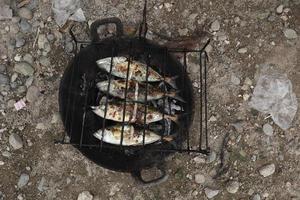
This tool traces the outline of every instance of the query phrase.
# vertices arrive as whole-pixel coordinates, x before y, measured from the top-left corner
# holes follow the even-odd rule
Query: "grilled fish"
[[[124,146],[133,146],[142,145],[143,143],[143,131],[142,129],[138,129],[131,125],[124,125],[123,139],[122,144]],[[107,143],[118,145],[120,145],[121,141],[121,139],[122,125],[114,125],[116,126],[109,127],[103,130],[103,141]],[[146,130],[145,133],[145,145],[153,143],[159,141],[162,137],[152,131]],[[94,133],[94,135],[97,139],[102,140],[102,129],[99,129],[98,131]],[[162,138],[165,140],[168,141],[172,140],[170,136],[166,136]]]
[[[129,72],[128,79],[131,80],[135,80],[140,82],[144,82],[146,81],[151,82],[155,82],[164,81],[171,85],[172,87],[176,88],[175,77],[165,77],[165,79],[157,72],[150,67],[148,67],[148,77],[146,77],[147,67],[147,65],[143,63],[136,61],[130,61]],[[111,74],[117,77],[126,79],[128,67],[128,62],[126,57],[115,57],[114,56],[112,65]],[[99,67],[109,73],[110,71],[112,58],[110,57],[106,57],[108,58],[101,59],[97,61],[96,62]]]
[[[143,102],[145,102],[146,86],[146,84],[140,83],[137,82],[132,80],[128,80],[127,91],[127,99],[134,101]],[[108,92],[111,95],[118,98],[125,99],[126,80],[121,79],[119,80],[111,80],[110,84],[110,88]],[[153,85],[148,84],[147,93],[147,101],[156,100],[164,97],[164,92],[163,92],[157,87],[151,86]],[[109,81],[102,81],[96,84],[99,90],[103,92],[107,92],[109,83]],[[185,102],[182,98],[178,96],[178,92],[166,92],[165,96],[167,96],[178,100],[182,102]]]
[[[107,104],[106,115],[105,114],[105,101],[100,101],[100,105],[95,107],[92,106],[93,112],[99,116],[103,118],[105,117],[107,119],[119,122],[123,122],[123,120],[124,104],[119,102],[108,102]],[[126,107],[125,111],[124,122],[135,123],[140,124],[144,124],[144,118],[145,108],[143,104],[126,103]],[[178,115],[171,116],[166,114],[164,115],[156,109],[154,107],[148,106],[147,105],[146,124],[148,124],[154,122],[156,122],[162,120],[163,118],[172,120],[176,123],[178,123]]]

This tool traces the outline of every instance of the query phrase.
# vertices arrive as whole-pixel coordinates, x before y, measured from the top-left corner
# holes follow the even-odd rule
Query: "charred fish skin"
[[[110,86],[109,91],[108,91],[108,87],[109,81],[102,81],[97,83],[96,85],[98,89],[102,92],[106,93],[107,91],[111,95],[118,98],[125,99],[126,80],[111,80],[110,82]],[[143,102],[145,102],[145,98],[146,90],[145,84],[142,84],[132,80],[128,80],[127,91],[127,99],[134,101]],[[149,84],[148,83],[147,93],[148,91],[147,100],[148,101],[157,100],[162,98],[166,96],[177,99],[183,102],[184,102],[177,94],[176,92],[169,92],[163,93],[160,89]],[[138,84],[138,88],[137,90],[138,94],[136,99],[136,84]]]
[[[129,70],[129,74],[128,79],[131,80],[135,80],[141,82],[146,82],[144,81],[153,82],[162,81],[163,77],[149,66],[147,67],[147,65],[143,63],[136,61],[130,61]],[[115,57],[114,56],[113,61],[111,57],[106,57],[108,58],[101,59],[96,61],[97,65],[102,69],[109,73],[110,71],[111,66],[111,62],[112,60],[112,65],[111,74],[117,77],[126,79],[128,68],[128,62],[126,57]],[[147,68],[148,68],[148,76],[146,76]]]
[[[174,121],[176,124],[178,121],[178,116],[171,116],[160,112],[156,109],[152,107],[148,106],[147,107],[146,121],[144,120],[145,116],[145,109],[144,105],[139,104],[137,107],[136,114],[134,111],[134,104],[132,103],[127,103],[126,105],[124,118],[123,119],[124,109],[124,105],[120,103],[116,103],[111,102],[107,103],[107,107],[105,103],[105,102],[100,103],[100,105],[96,107],[92,107],[94,113],[99,116],[106,119],[111,120],[118,122],[123,122],[142,124],[147,124],[159,121],[165,118]],[[105,113],[105,106],[106,108],[106,116]]]
[[[116,145],[120,145],[121,141],[122,125],[114,125],[116,126],[109,127],[105,129],[104,128],[103,137],[102,139],[102,129],[99,129],[98,131],[94,133],[94,135],[97,139],[102,140],[103,138],[103,142],[104,142]],[[125,146],[134,146],[143,145],[143,130],[139,129],[136,129],[134,126],[130,125],[124,125],[123,140],[122,145]],[[145,145],[153,143],[158,141],[162,138],[159,135],[151,131],[147,130],[145,132]]]

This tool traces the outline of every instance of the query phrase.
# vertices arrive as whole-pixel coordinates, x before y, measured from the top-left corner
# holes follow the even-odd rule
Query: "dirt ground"
[[[300,198],[300,124],[298,111],[290,128],[285,131],[276,125],[270,117],[252,109],[248,105],[260,71],[267,66],[272,66],[275,70],[286,73],[292,84],[299,103],[300,88],[300,0],[247,0],[212,1],[149,0],[147,18],[149,29],[147,38],[163,43],[167,42],[155,33],[178,39],[184,36],[191,36],[189,44],[194,48],[202,46],[209,37],[211,41],[207,50],[209,58],[208,66],[208,115],[209,145],[212,150],[211,156],[181,153],[176,153],[167,159],[168,179],[160,184],[149,187],[145,187],[135,181],[130,174],[116,172],[105,169],[88,160],[71,145],[54,144],[55,140],[61,138],[64,133],[64,129],[58,113],[58,92],[60,80],[65,69],[72,57],[70,50],[72,46],[69,33],[61,32],[53,17],[50,0],[11,1],[1,0],[0,6],[9,5],[13,10],[13,19],[0,20],[0,65],[5,69],[0,71],[6,78],[1,77],[0,106],[0,199],[35,199],[59,199],[63,200],[76,199],[81,192],[87,191],[94,197],[78,199],[145,200],[174,199],[249,199],[253,200],[266,199],[295,200]],[[84,27],[86,23],[98,19],[115,16],[120,18],[127,27],[134,29],[140,23],[144,1],[98,0],[83,0],[81,6],[87,21],[75,24]],[[196,55],[188,55],[188,68],[192,81],[196,83],[199,70],[195,62]],[[27,61],[35,71],[27,75],[15,69],[16,64],[23,60]],[[17,149],[13,148],[9,139],[12,133],[19,135],[23,146]],[[195,138],[199,131],[199,115],[195,115],[190,134]],[[260,174],[261,169],[272,164],[276,171],[265,177]],[[27,98],[26,105],[23,109],[17,111],[12,104],[23,98]],[[266,135],[262,128],[268,122],[273,128],[272,135]],[[20,181],[21,174],[30,178],[22,185]],[[286,35],[286,29],[293,29],[297,35]],[[197,98],[197,88],[195,87],[196,110],[200,107]],[[27,3],[21,8],[15,6],[20,2]],[[19,12],[23,8],[27,8],[26,12]],[[32,60],[28,58],[28,54],[32,55]],[[26,41],[23,45],[21,37]],[[38,39],[44,34],[44,39]],[[179,43],[171,42],[173,46]],[[38,92],[31,91],[37,88]]]

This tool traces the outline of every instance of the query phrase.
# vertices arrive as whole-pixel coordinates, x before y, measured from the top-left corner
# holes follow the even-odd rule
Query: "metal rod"
[[[128,61],[126,77],[125,89],[124,93],[125,97],[123,105],[123,112],[122,125],[121,134],[120,147],[122,148],[124,133],[124,125],[126,110],[126,104],[128,88],[128,83],[130,67],[131,51],[132,46],[132,42],[130,42],[129,52],[130,52],[129,54]]]
[[[205,59],[203,60],[204,68],[204,97],[205,119],[205,128],[206,144],[206,148],[208,148],[208,123],[207,125],[208,118],[207,120],[208,114],[208,110],[207,105],[208,101],[207,94],[207,74],[206,57],[206,52],[204,52]]]
[[[167,66],[166,60],[167,62],[167,48],[165,48],[164,50],[164,54],[163,67],[162,65],[163,69],[163,80],[165,84],[166,64]],[[164,84],[163,99],[163,108],[162,117],[165,122],[165,107],[166,93],[166,89]],[[165,124],[164,122],[164,131],[163,131],[165,134],[165,128],[166,130]],[[161,136],[161,142],[163,139],[163,133]],[[171,114],[170,112],[169,114]]]
[[[203,117],[203,112],[202,108],[203,104],[202,105],[203,99],[202,95],[203,89],[203,83],[202,70],[203,72],[202,67],[202,53],[199,53],[199,57],[200,73],[200,106],[199,110],[200,118],[200,130],[199,147],[200,151],[202,149],[202,145],[203,129],[203,122],[202,115]]]
[[[84,74],[83,77],[83,84],[84,84],[83,88],[85,95],[84,105],[83,109],[84,109],[82,120],[81,129],[80,144],[80,147],[82,147],[83,136],[85,124],[86,112],[86,108],[88,96],[88,91],[87,84],[88,86],[86,79],[86,74]]]
[[[104,133],[106,118],[107,111],[108,99],[110,89],[111,81],[112,72],[113,64],[113,59],[115,51],[115,45],[113,45],[111,55],[111,59],[109,75],[108,85],[106,93],[105,108],[103,120],[102,126],[102,130],[101,145],[100,144],[101,148],[101,152],[102,150],[103,143]]]
[[[149,59],[149,55],[147,52],[146,63],[146,80],[145,97],[144,112],[143,133],[143,146],[145,146],[145,138],[147,123],[146,125],[147,113],[147,107],[148,91],[148,84],[149,68],[149,63],[150,63]]]
[[[184,52],[184,71],[186,74],[187,69],[186,71],[187,65],[187,54],[188,53]],[[185,130],[183,131],[187,131],[187,148],[189,151],[190,147],[190,144],[189,131]],[[185,82],[184,78],[185,79],[183,75],[182,78],[183,79],[182,81],[183,89],[185,86]],[[181,108],[181,112],[183,111],[182,109],[182,105]]]

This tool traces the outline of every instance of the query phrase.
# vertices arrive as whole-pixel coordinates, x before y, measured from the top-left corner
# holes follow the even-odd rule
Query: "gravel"
[[[51,63],[50,62],[49,58],[45,56],[41,56],[43,57],[40,57],[39,61],[41,65],[46,67],[50,66]]]
[[[23,142],[21,138],[18,134],[14,133],[12,133],[9,137],[9,142],[10,144],[13,148],[14,149],[16,150],[22,148],[23,146]]]
[[[31,54],[27,53],[23,56],[23,60],[32,65],[33,63],[33,58]]]
[[[284,30],[283,31],[283,32],[286,38],[291,39],[296,39],[298,36],[295,30],[291,29],[286,29]]]
[[[196,174],[195,177],[195,182],[199,184],[203,184],[205,181],[205,176],[202,174]]]
[[[16,39],[16,44],[15,44],[17,48],[19,48],[25,45],[25,39],[21,36],[17,36]]]
[[[215,20],[211,25],[211,31],[219,31],[220,27],[220,22],[217,20]]]
[[[78,195],[78,196],[77,200],[93,200],[93,195],[88,191],[84,191],[82,192]]]
[[[20,29],[23,33],[27,33],[31,32],[32,28],[32,25],[29,23],[28,22],[26,19],[21,19],[19,25]]]
[[[34,70],[30,64],[26,62],[18,62],[20,63],[16,63],[14,69],[17,72],[26,76],[32,76],[34,72]]]
[[[205,195],[206,195],[208,199],[210,199],[216,196],[217,194],[218,196],[219,190],[209,189],[211,188],[206,188],[204,189]]]
[[[243,54],[244,54],[249,50],[245,47],[238,49],[238,53]]]
[[[252,200],[261,200],[261,198],[259,194],[255,194],[252,198]]]
[[[7,85],[9,82],[9,77],[8,79],[7,75],[3,74],[0,73],[0,85]]]
[[[280,5],[276,8],[276,12],[277,14],[281,14],[283,11],[284,6],[282,4]]]
[[[6,71],[6,69],[5,65],[0,64],[0,72],[2,72]]]
[[[29,175],[24,173],[22,174],[21,175],[19,179],[17,184],[18,188],[21,188],[25,186],[25,184],[26,186],[29,180]]]
[[[240,184],[240,183],[236,181],[233,181],[229,183],[226,188],[229,193],[233,194],[237,192],[239,188]]]
[[[273,128],[270,124],[266,123],[268,124],[264,124],[263,127],[263,132],[268,136],[273,136]]]
[[[35,86],[30,86],[27,91],[26,96],[27,101],[31,103],[37,100],[40,94],[39,89]]]
[[[18,12],[18,13],[21,18],[28,19],[29,20],[33,18],[33,14],[31,10],[25,7],[21,8],[20,8]]]
[[[271,175],[275,172],[275,164],[268,164],[270,165],[266,165],[262,167],[259,171],[259,172],[263,177],[267,177]]]

